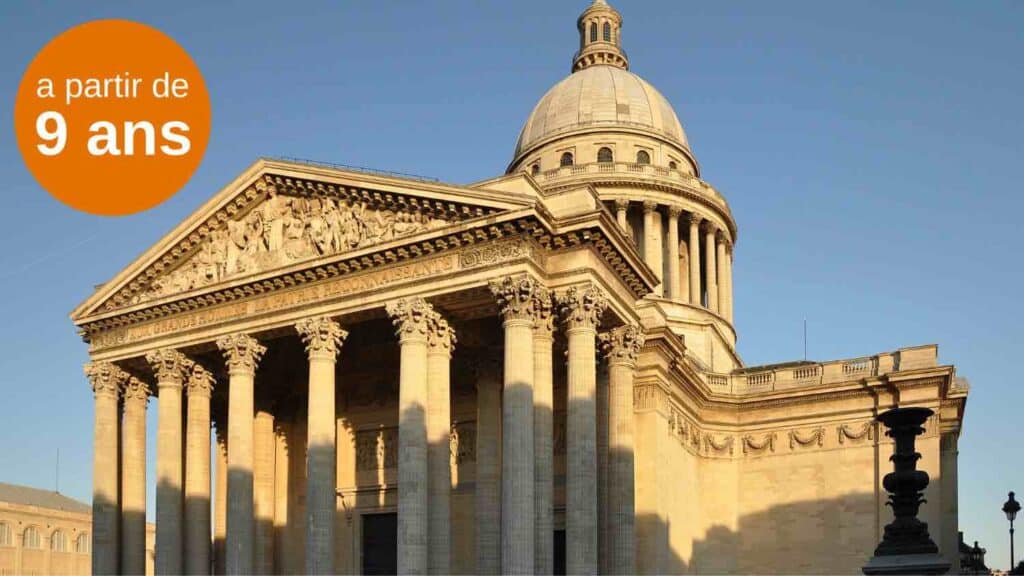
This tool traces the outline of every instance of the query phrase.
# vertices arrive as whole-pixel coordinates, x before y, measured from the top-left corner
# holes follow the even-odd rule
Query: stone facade
[[[28,576],[56,575],[87,576],[91,575],[92,537],[91,506],[54,492],[19,486],[0,484],[0,575],[7,576],[23,575]],[[147,559],[142,567],[146,575],[153,574],[154,527],[150,523],[145,548]]]
[[[732,284],[733,249],[739,232],[723,195],[704,181],[678,120],[665,99],[631,72],[619,44],[622,19],[612,7],[596,0],[579,19],[581,49],[573,63],[573,80],[554,87],[530,117],[505,176],[465,186],[289,161],[261,159],[76,309],[71,316],[90,348],[88,375],[96,395],[94,523],[94,572],[115,572],[139,554],[136,495],[147,480],[127,468],[138,463],[138,412],[129,419],[127,397],[154,395],[158,404],[157,572],[220,573],[543,573],[564,567],[571,573],[858,573],[890,517],[880,485],[892,448],[872,419],[893,405],[926,405],[937,412],[920,442],[921,468],[933,476],[923,513],[944,556],[956,560],[956,446],[968,390],[952,366],[939,364],[935,345],[849,360],[745,367],[737,353]],[[214,471],[193,466],[214,452]],[[215,446],[197,441],[214,428]],[[200,536],[212,525],[213,545]]]

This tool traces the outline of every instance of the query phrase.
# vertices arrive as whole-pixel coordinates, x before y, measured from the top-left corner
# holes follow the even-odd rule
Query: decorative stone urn
[[[862,569],[865,574],[945,574],[951,565],[938,555],[938,548],[929,535],[926,523],[917,518],[920,504],[924,503],[923,492],[930,480],[926,471],[917,470],[916,465],[921,456],[915,449],[915,438],[924,432],[923,424],[935,413],[930,409],[922,407],[893,408],[879,415],[876,419],[888,428],[886,435],[894,439],[895,445],[894,454],[890,459],[894,464],[894,471],[884,476],[883,485],[890,494],[887,504],[892,508],[895,517],[894,521],[885,527],[883,539],[876,548],[873,557]]]

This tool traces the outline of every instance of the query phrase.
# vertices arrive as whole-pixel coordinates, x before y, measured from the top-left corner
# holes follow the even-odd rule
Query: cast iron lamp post
[[[1014,530],[1013,523],[1018,512],[1021,508],[1021,505],[1015,500],[1013,491],[1009,491],[1008,499],[1004,504],[1002,509],[1008,519],[1010,526],[1009,530],[1010,538],[1010,570],[1014,570]]]

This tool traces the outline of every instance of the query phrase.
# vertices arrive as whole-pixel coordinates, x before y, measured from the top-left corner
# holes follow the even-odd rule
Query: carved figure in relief
[[[168,274],[154,281],[146,292],[136,298],[133,303],[199,288],[241,275],[254,273],[304,259],[332,254],[367,246],[446,225],[446,221],[423,214],[386,209],[372,209],[363,201],[352,203],[332,197],[299,198],[280,195],[272,187],[263,203],[238,219],[228,219],[223,227],[212,231],[209,236],[192,254],[190,259]]]

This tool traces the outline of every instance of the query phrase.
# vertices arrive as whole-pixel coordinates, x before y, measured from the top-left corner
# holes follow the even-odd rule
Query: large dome
[[[575,72],[557,84],[544,95],[529,116],[522,130],[516,146],[514,158],[518,159],[536,145],[554,136],[563,136],[574,131],[596,129],[604,130],[619,128],[649,132],[653,135],[672,142],[688,151],[689,147],[684,131],[671,105],[653,86],[628,70],[608,65],[595,65]]]

